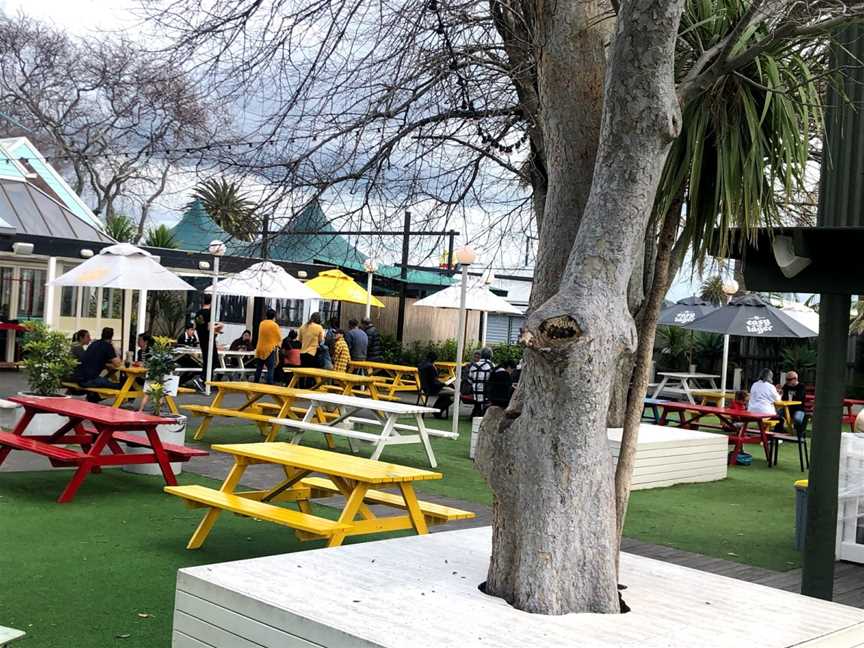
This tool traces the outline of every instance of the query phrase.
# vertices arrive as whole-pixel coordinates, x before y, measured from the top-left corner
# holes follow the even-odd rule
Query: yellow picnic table
[[[144,396],[143,386],[137,384],[135,380],[144,378],[148,372],[146,367],[133,366],[127,367],[122,366],[109,369],[109,375],[114,372],[126,375],[119,389],[107,387],[85,387],[73,382],[64,382],[63,385],[68,388],[83,391],[89,391],[104,397],[115,397],[110,407],[119,408],[129,401],[133,401]],[[166,394],[163,399],[171,414],[178,414],[179,412],[175,399],[170,395]]]
[[[439,379],[446,384],[451,384],[455,382],[456,374],[456,369],[459,363],[447,361],[438,361],[433,364],[439,372]]]
[[[196,549],[202,546],[222,510],[293,528],[300,540],[326,539],[328,547],[337,546],[348,536],[413,529],[419,534],[428,534],[428,525],[452,520],[473,518],[475,513],[418,500],[413,485],[413,481],[441,479],[440,473],[285,443],[213,444],[212,450],[234,455],[234,464],[219,490],[199,485],[165,487],[165,492],[182,498],[192,507],[207,507],[207,511],[187,544],[187,549]],[[286,478],[267,490],[235,492],[247,467],[254,464],[268,464],[282,466]],[[337,521],[312,514],[310,499],[340,494],[346,499]],[[377,517],[366,504],[384,505],[406,511],[405,515]],[[399,493],[372,490],[373,486],[398,486]],[[275,502],[295,502],[299,510],[276,506]],[[313,472],[325,477],[309,477]]]
[[[381,398],[377,389],[375,378],[367,376],[317,368],[299,367],[290,368],[292,377],[288,385],[289,388],[298,388],[301,378],[309,378],[315,381],[313,390],[328,391],[350,396],[355,395],[367,396],[377,400]],[[360,388],[365,387],[366,391]]]
[[[419,392],[419,372],[416,367],[371,361],[357,361],[351,360],[350,366],[360,370],[365,374],[374,378],[381,398],[391,400],[398,400],[399,392]]]
[[[304,391],[270,384],[241,381],[210,381],[210,386],[216,388],[216,392],[210,405],[184,405],[183,410],[203,417],[193,436],[196,441],[202,439],[214,416],[219,416],[237,418],[255,423],[266,441],[274,441],[280,426],[273,424],[272,419],[301,418],[306,414],[306,408],[295,407],[295,399]],[[225,396],[232,393],[245,395],[246,401],[237,408],[222,407],[222,402]],[[319,422],[326,422],[327,413],[319,407],[317,413]],[[270,398],[272,402],[261,402],[264,397]],[[332,444],[332,439],[328,439],[328,443]]]
[[[720,390],[703,389],[705,390],[692,390],[692,395],[696,398],[701,398],[700,405],[718,405],[721,400],[732,401],[735,397],[735,392],[727,390],[725,393]],[[785,429],[792,429],[792,417],[790,408],[801,404],[801,401],[787,401],[779,400],[774,403],[775,407],[783,413]],[[776,421],[768,423],[776,426]]]

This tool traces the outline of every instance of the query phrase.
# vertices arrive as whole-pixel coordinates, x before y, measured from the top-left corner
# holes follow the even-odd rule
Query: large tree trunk
[[[623,424],[623,429],[615,476],[617,534],[619,546],[622,534],[630,492],[630,488],[643,406],[643,400],[648,387],[656,331],[663,300],[673,276],[670,272],[672,261],[673,248],[681,214],[682,204],[680,200],[675,202],[664,216],[657,245],[657,253],[653,274],[653,280],[638,322],[639,338]]]
[[[519,609],[537,613],[617,612],[615,511],[612,463],[607,440],[606,423],[612,375],[623,353],[634,350],[637,332],[627,304],[627,288],[650,214],[659,178],[670,144],[681,126],[673,79],[674,48],[683,0],[632,0],[622,5],[607,76],[601,134],[590,196],[557,292],[530,314],[523,337],[527,363],[520,379],[520,391],[505,414],[493,407],[484,421],[477,463],[494,492],[492,553],[486,592],[501,597]],[[550,179],[544,230],[551,214],[575,209],[566,190],[555,185],[569,180],[551,172],[556,163],[549,157]],[[561,129],[552,136],[561,151],[576,145],[577,133]],[[557,34],[559,41],[581,37],[563,22],[547,22],[545,29],[554,33],[557,25],[566,33]],[[569,110],[569,104],[544,106],[544,115]],[[544,62],[558,54],[554,49],[543,52]],[[538,268],[538,277],[548,277],[549,267]],[[548,255],[537,262],[546,265],[556,259]]]

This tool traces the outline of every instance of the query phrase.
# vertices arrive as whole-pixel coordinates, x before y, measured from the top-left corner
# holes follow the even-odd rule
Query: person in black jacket
[[[806,397],[806,392],[804,384],[800,382],[797,372],[793,370],[786,373],[786,379],[780,390],[782,400],[787,401],[797,401],[799,405],[788,406],[791,419],[797,431],[801,431],[806,424],[804,404]],[[792,431],[783,430],[784,417],[780,416],[779,432],[791,433]]]
[[[449,408],[453,401],[454,390],[441,381],[438,376],[438,371],[434,364],[437,359],[437,355],[431,351],[427,356],[423,363],[418,366],[418,370],[421,388],[427,396],[437,396],[436,400],[433,406],[439,410],[435,415],[438,418],[444,418]]]
[[[509,404],[514,389],[513,384],[513,375],[517,365],[512,360],[506,360],[495,368],[490,376],[486,385],[486,393],[487,399],[490,405],[506,408]]]
[[[366,354],[366,360],[379,362],[383,360],[383,352],[380,334],[369,318],[363,318],[360,327],[366,334],[368,339]]]

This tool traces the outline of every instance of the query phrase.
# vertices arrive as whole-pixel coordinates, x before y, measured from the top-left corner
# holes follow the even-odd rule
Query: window
[[[303,312],[304,302],[301,300],[288,300],[278,299],[273,301],[271,305],[277,313],[277,321],[280,326],[297,327],[303,324]]]
[[[340,301],[321,300],[319,310],[322,324],[326,325],[332,318],[340,319]]]
[[[245,325],[246,321],[247,297],[241,296],[227,295],[229,296],[220,296],[220,304],[219,317],[220,321],[227,323],[241,324]]]
[[[0,319],[8,319],[10,316],[12,288],[12,277],[13,269],[10,267],[0,267]]]
[[[60,316],[65,317],[73,317],[76,315],[77,297],[79,288],[66,286],[61,288],[60,312]],[[64,274],[77,266],[66,264],[59,270]],[[82,303],[82,314],[85,307]]]
[[[22,268],[20,272],[18,314],[18,319],[27,319],[42,318],[44,314],[45,302],[45,286],[47,275],[45,270],[37,269]]]

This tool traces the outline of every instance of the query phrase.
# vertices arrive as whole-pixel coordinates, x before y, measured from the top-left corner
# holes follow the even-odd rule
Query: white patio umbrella
[[[251,297],[261,297],[269,299],[304,300],[321,299],[319,294],[291,275],[281,266],[268,261],[263,261],[249,267],[242,271],[217,282],[215,289],[218,294],[236,295]],[[209,293],[214,292],[211,286],[204,290]]]
[[[474,310],[486,313],[493,312],[521,315],[522,311],[497,295],[491,292],[482,279],[472,282],[468,285],[466,267],[474,260],[472,250],[464,262],[460,259],[463,269],[462,282],[451,286],[415,302],[414,306],[435,308],[458,309],[460,313],[460,321],[457,333],[457,380],[454,386],[455,396],[453,423],[453,432],[458,434],[458,417],[460,400],[461,358],[464,349],[465,327],[467,320],[467,311]],[[485,326],[482,343],[485,347]]]
[[[321,299],[319,294],[289,274],[283,267],[268,261],[261,261],[206,288],[205,292],[216,295],[214,302],[222,294],[271,299],[304,300]],[[209,385],[212,375],[212,361],[209,357],[205,370],[206,374],[205,385]]]
[[[120,243],[103,249],[97,254],[51,282],[51,286],[70,287],[111,288],[139,291],[138,333],[143,332],[146,313],[146,303],[147,291],[155,288],[168,291],[187,291],[195,288],[161,265],[157,257],[129,243]],[[124,351],[128,345],[126,337],[132,315],[124,307],[121,347]]]

